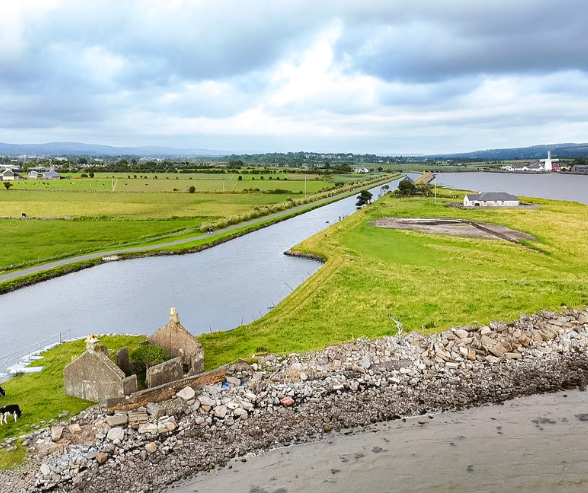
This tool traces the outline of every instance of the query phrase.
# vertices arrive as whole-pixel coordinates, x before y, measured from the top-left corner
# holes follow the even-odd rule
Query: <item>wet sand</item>
[[[355,429],[351,435],[335,434],[319,442],[274,450],[258,456],[230,461],[225,468],[168,487],[162,491],[187,493],[229,491],[237,493],[340,492],[506,492],[588,492],[588,392],[571,391],[515,399],[500,406],[486,406],[459,412],[417,417],[383,423],[364,429]]]

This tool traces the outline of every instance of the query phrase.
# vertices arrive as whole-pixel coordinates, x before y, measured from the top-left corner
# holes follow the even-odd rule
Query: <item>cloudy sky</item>
[[[453,152],[548,143],[588,141],[588,2],[584,0],[367,0],[361,1],[153,0],[0,0],[0,142],[19,143],[70,141],[112,145],[161,145],[254,152],[299,151],[371,152],[381,154]]]

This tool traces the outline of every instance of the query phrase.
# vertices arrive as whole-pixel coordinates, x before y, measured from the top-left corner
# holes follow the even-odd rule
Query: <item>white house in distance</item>
[[[478,194],[469,194],[464,197],[464,201],[463,203],[464,207],[516,207],[520,205],[520,199],[517,197],[504,192],[482,192]]]
[[[52,169],[48,171],[44,173],[43,174],[43,178],[46,179],[60,179],[60,174],[59,174]]]

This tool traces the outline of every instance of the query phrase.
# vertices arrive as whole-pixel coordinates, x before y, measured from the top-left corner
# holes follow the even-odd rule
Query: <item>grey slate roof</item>
[[[479,194],[468,194],[467,196],[469,200],[490,201],[519,201],[520,199],[513,195],[503,192],[483,192]]]

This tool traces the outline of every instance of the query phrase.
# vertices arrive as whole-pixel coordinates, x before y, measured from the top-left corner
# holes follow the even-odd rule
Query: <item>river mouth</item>
[[[523,240],[537,241],[537,238],[529,234],[509,228],[505,226],[484,222],[473,221],[461,219],[441,218],[414,218],[392,217],[384,217],[371,222],[372,225],[383,228],[416,231],[429,234],[444,234],[456,236],[464,236],[484,239],[503,240],[519,243]]]
[[[463,411],[417,417],[373,425],[348,435],[336,434],[315,443],[277,449],[258,456],[248,456],[246,462],[239,458],[232,461],[225,468],[191,480],[175,484],[173,490],[182,493],[193,492],[233,491],[237,493],[348,492],[368,491],[405,492],[484,492],[513,491],[536,492],[582,492],[588,490],[588,465],[586,439],[588,424],[581,414],[588,411],[588,394],[579,390],[517,398],[501,406],[484,406]]]

